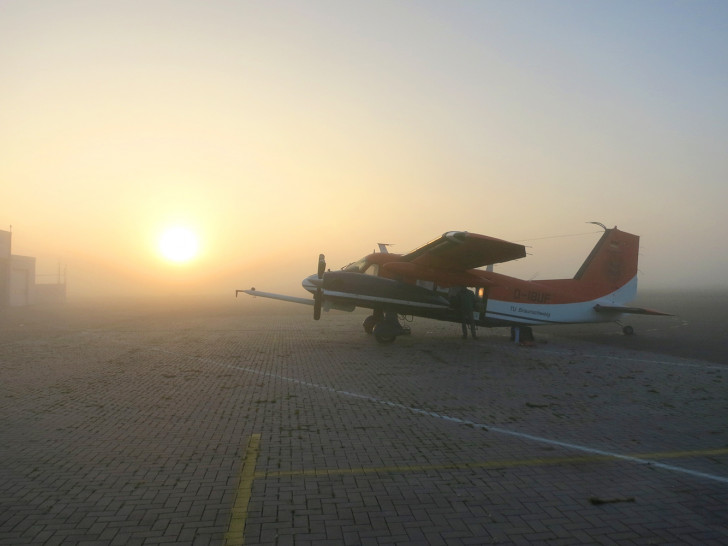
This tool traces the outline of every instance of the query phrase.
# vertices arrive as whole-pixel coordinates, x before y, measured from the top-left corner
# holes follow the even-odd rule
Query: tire
[[[395,341],[397,336],[394,332],[392,327],[388,324],[383,322],[375,325],[373,329],[373,333],[377,341],[382,344],[387,344],[391,343]]]
[[[374,315],[370,315],[364,320],[363,325],[364,330],[367,334],[371,335],[376,325],[380,322]]]

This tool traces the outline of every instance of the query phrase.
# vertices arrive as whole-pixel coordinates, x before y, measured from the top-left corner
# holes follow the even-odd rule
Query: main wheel
[[[386,344],[394,342],[397,336],[396,331],[395,333],[396,328],[392,325],[386,322],[380,322],[374,326],[373,333],[376,339],[379,343]]]
[[[370,315],[364,320],[363,325],[364,331],[368,334],[372,334],[375,326],[381,321],[374,316],[376,315]]]

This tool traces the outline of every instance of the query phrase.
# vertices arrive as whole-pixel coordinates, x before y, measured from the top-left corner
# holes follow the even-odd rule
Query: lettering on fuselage
[[[514,289],[514,299],[519,300],[523,300],[535,303],[547,304],[550,303],[551,294],[537,291],[533,290],[527,290],[523,291],[519,289]]]
[[[517,314],[524,315],[532,315],[549,319],[551,316],[551,312],[545,311],[520,307],[516,305],[510,305],[510,311]]]

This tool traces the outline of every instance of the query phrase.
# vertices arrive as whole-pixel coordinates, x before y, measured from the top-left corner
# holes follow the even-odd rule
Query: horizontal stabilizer
[[[313,299],[309,298],[304,298],[273,293],[262,292],[252,288],[248,290],[236,290],[236,295],[241,292],[252,296],[261,297],[296,303],[308,305],[314,305]]]
[[[612,312],[628,314],[656,315],[661,316],[674,316],[671,314],[650,309],[634,307],[614,306],[602,305],[598,304],[594,306],[594,310],[598,312]]]

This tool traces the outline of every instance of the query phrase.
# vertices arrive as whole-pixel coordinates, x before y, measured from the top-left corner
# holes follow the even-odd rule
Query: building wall
[[[12,255],[10,258],[11,269],[10,276],[10,283],[9,306],[23,306],[35,303],[35,274],[36,259],[32,257]]]
[[[62,303],[66,301],[66,283],[46,284],[35,284],[35,303],[37,304]]]
[[[12,254],[12,232],[0,230],[0,308],[10,306],[24,306],[39,303],[53,303],[64,302],[66,298],[66,283],[61,283],[60,274],[58,284],[36,284],[36,257],[21,256]]]
[[[9,231],[0,230],[0,307],[8,306],[10,303],[10,289],[11,267],[10,259],[11,257],[11,239],[12,233]]]

